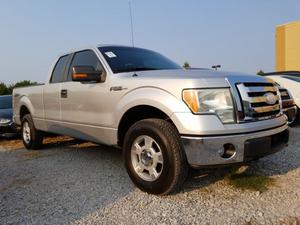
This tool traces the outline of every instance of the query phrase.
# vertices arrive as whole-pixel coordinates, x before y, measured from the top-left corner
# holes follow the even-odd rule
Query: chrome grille
[[[240,94],[243,108],[244,116],[244,121],[251,120],[255,120],[268,119],[280,115],[281,111],[281,100],[279,92],[277,87],[272,83],[255,83],[243,83],[237,84],[237,88]]]
[[[283,88],[279,88],[280,94],[281,94],[281,98],[282,100],[286,100],[291,99],[291,98],[287,90]]]

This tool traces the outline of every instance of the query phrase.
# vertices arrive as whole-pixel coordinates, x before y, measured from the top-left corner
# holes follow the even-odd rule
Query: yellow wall
[[[286,24],[277,26],[276,29],[276,71],[281,71],[296,70],[300,71],[300,21],[297,21]]]

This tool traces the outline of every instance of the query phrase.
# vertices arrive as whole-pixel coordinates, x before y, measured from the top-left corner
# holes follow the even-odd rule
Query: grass
[[[248,171],[246,171],[242,173],[238,173],[234,170],[227,174],[226,177],[225,177],[228,183],[232,186],[239,189],[245,190],[249,190],[263,192],[267,191],[269,186],[270,185],[275,181],[271,177],[263,175],[255,174]]]
[[[13,150],[11,151],[21,149],[24,147],[21,139],[17,139],[13,140],[0,140],[0,146],[7,150]]]

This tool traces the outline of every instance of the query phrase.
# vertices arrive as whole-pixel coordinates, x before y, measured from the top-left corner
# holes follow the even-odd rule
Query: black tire
[[[125,136],[123,148],[123,154],[125,166],[130,177],[134,184],[141,190],[151,194],[164,195],[177,191],[183,184],[187,176],[189,168],[178,131],[171,123],[161,119],[147,119],[137,122],[131,126]],[[133,167],[131,149],[134,142],[141,136],[149,136],[159,145],[163,158],[163,165],[159,177],[153,181],[149,181],[141,178]]]
[[[22,119],[22,122],[21,131],[23,143],[27,150],[36,150],[41,148],[42,147],[43,139],[43,133],[35,128],[32,118],[30,114],[26,114]],[[24,129],[26,128],[23,128],[28,125],[25,124],[28,124],[29,130],[30,128],[29,139],[25,140]]]

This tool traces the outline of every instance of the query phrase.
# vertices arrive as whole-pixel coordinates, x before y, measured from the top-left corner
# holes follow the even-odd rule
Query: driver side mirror
[[[105,72],[102,70],[95,70],[93,66],[75,66],[71,68],[72,70],[72,79],[73,81],[82,82],[104,82],[105,80]]]

